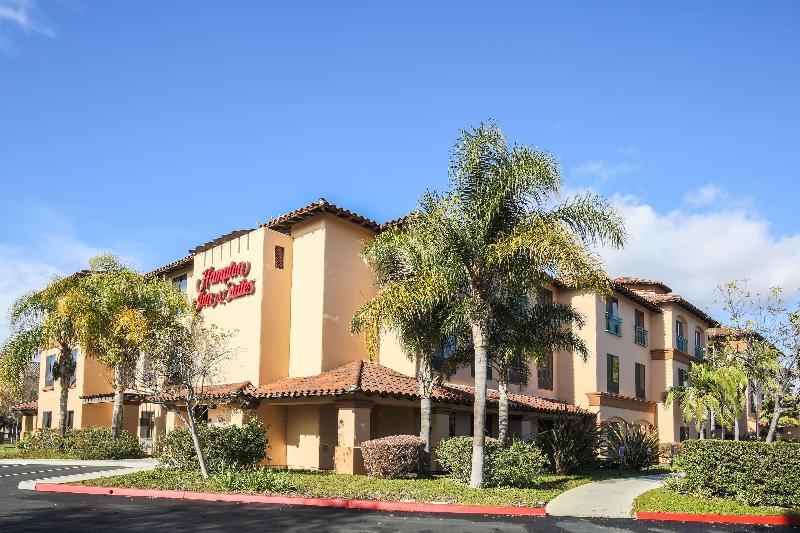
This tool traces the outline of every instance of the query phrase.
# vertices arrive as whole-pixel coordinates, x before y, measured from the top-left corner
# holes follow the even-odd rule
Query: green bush
[[[679,462],[685,477],[670,481],[670,488],[676,491],[702,496],[728,498],[747,505],[767,506],[800,507],[800,443],[781,442],[770,444],[762,442],[743,442],[712,440],[690,440],[683,442]]]
[[[603,434],[602,453],[607,464],[611,466],[619,466],[627,469],[638,470],[657,463],[660,451],[660,443],[657,431],[638,425],[631,425],[611,422],[604,424],[602,430]],[[622,449],[623,454],[619,455]]]
[[[265,459],[268,446],[265,425],[257,421],[252,421],[242,426],[225,425],[220,427],[202,424],[197,427],[199,439],[204,452],[209,472],[221,472],[226,469],[241,469],[252,468]],[[163,465],[187,470],[200,469],[190,432],[187,427],[170,431],[159,439],[156,454]]]
[[[265,468],[250,468],[246,469],[228,469],[214,475],[211,479],[213,490],[224,492],[263,493],[283,493],[296,491],[297,487],[286,474]]]
[[[598,465],[598,451],[601,440],[601,431],[593,415],[591,416],[563,416],[554,420],[552,429],[540,432],[537,437],[537,443],[548,458],[553,471],[560,474],[568,474],[593,468]]]
[[[410,435],[397,435],[361,442],[361,448],[365,469],[369,476],[381,478],[394,478],[409,477],[418,473],[424,464],[425,452],[425,442],[421,437]]]
[[[535,485],[547,464],[547,460],[543,453],[534,443],[514,439],[503,445],[498,439],[486,438],[485,445],[484,476],[484,484],[488,487],[508,486],[513,487],[529,487]],[[472,437],[454,437],[440,441],[436,448],[437,459],[441,466],[450,473],[453,478],[463,482],[469,482],[471,471]]]
[[[45,428],[32,432],[21,445],[21,449],[27,454],[42,456],[48,454],[63,456],[84,460],[93,459],[117,459],[138,458],[143,456],[143,452],[136,437],[123,430],[117,439],[112,439],[110,429],[97,427],[87,427],[85,428],[68,430],[63,438],[59,434],[58,430]]]

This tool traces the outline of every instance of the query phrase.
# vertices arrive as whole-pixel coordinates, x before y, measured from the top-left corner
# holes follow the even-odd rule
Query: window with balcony
[[[645,373],[646,369],[645,364],[635,363],[635,393],[637,398],[644,399],[646,395],[645,386],[646,388]]]
[[[622,321],[619,315],[619,304],[617,298],[608,298],[606,301],[606,311],[605,315],[606,319],[606,331],[617,336],[622,336]]]
[[[619,358],[616,356],[611,354],[607,354],[607,392],[618,394],[619,390],[620,373],[619,372]]]
[[[639,345],[647,347],[648,343],[648,333],[645,327],[644,318],[644,314],[641,310],[636,309],[634,313],[635,317],[634,332],[634,342]]]
[[[684,335],[684,323],[680,320],[676,320],[675,326],[676,336],[676,349],[684,353],[688,353],[688,339]]]
[[[539,389],[548,390],[553,390],[553,354],[548,355],[540,361],[537,367],[537,385]]]
[[[45,378],[45,387],[54,387],[54,369],[56,361],[56,355],[50,355],[46,357]]]
[[[705,344],[703,338],[703,332],[699,329],[695,331],[695,356],[699,359],[703,359],[705,355]]]

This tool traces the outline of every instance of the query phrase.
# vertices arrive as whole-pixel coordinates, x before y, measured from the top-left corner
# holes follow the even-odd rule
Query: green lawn
[[[20,458],[37,459],[68,459],[73,457],[70,454],[57,452],[48,450],[25,450],[21,449],[15,444],[9,445],[0,445],[0,459],[16,459]]]
[[[794,510],[776,507],[757,507],[745,505],[732,500],[694,496],[685,494],[675,493],[664,487],[648,491],[636,498],[633,507],[633,512],[654,512],[700,514],[753,515],[777,515],[800,514],[800,510]]]
[[[612,470],[602,470],[580,475],[544,474],[536,487],[523,489],[505,488],[472,489],[447,477],[436,477],[429,479],[388,480],[371,478],[363,475],[344,475],[325,472],[295,471],[276,471],[293,489],[278,490],[272,493],[310,497],[329,497],[382,500],[518,506],[540,506],[566,490],[592,481],[636,474]],[[182,490],[204,492],[219,492],[219,485],[212,480],[203,480],[198,473],[161,468],[156,470],[81,482],[86,485]]]

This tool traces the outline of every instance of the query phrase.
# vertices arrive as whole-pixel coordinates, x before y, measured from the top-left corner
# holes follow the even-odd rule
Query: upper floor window
[[[54,387],[54,369],[56,361],[56,355],[49,355],[46,357],[45,376],[45,387]]]
[[[276,245],[274,248],[274,265],[276,269],[284,269],[285,249],[283,246]]]
[[[644,318],[644,314],[640,309],[635,309],[634,314],[635,318],[634,331],[634,342],[642,346],[647,346],[648,342],[647,337],[648,332],[645,328]]]
[[[445,360],[451,356],[455,349],[455,337],[447,337],[436,350],[432,357],[431,366],[433,370],[438,371],[442,370]]]
[[[705,355],[705,345],[703,337],[703,332],[698,328],[695,332],[695,357],[702,359]]]
[[[637,398],[644,399],[646,395],[646,385],[645,373],[646,369],[645,364],[635,363],[635,393]]]
[[[540,304],[552,304],[554,300],[553,299],[553,293],[551,290],[544,288],[540,288],[538,298]]]
[[[619,388],[620,374],[619,369],[619,358],[616,356],[611,354],[607,354],[607,392],[619,394]]]
[[[615,298],[608,298],[606,301],[606,311],[605,315],[606,319],[606,331],[618,336],[622,336],[622,331],[621,329],[622,321],[619,315],[619,301]]]
[[[685,328],[683,323],[680,319],[676,319],[675,325],[676,339],[676,347],[680,352],[688,353],[688,339],[684,335]]]
[[[188,288],[187,276],[185,273],[172,279],[172,284],[182,292],[186,296]]]
[[[539,389],[548,390],[553,390],[553,357],[552,353],[539,361],[537,368],[537,384]]]

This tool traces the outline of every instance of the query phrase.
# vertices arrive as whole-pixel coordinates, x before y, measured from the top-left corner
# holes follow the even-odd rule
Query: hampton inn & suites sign
[[[241,297],[255,293],[255,280],[247,279],[251,268],[250,262],[242,261],[240,262],[232,262],[228,265],[219,269],[211,267],[203,271],[202,276],[196,283],[197,297],[192,303],[198,313],[207,307],[215,307]],[[214,292],[215,286],[221,284],[225,285],[221,290]]]

